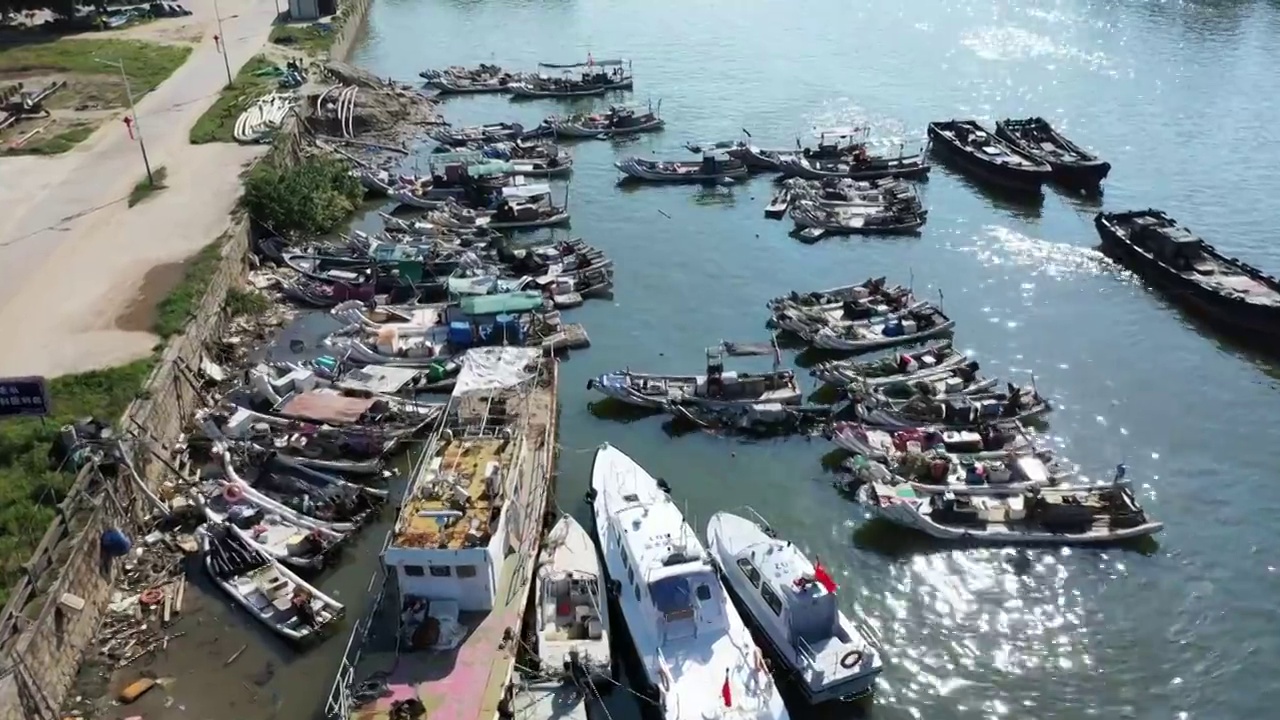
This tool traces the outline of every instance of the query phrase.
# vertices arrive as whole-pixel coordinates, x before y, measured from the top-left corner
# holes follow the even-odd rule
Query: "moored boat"
[[[815,240],[828,235],[891,235],[916,233],[927,219],[927,211],[908,207],[896,207],[892,205],[874,206],[825,207],[811,200],[801,200],[790,204],[789,214],[804,240]]]
[[[543,675],[556,675],[559,670],[568,666],[567,679],[580,678],[607,687],[614,674],[610,645],[609,621],[599,560],[590,535],[572,516],[565,514],[554,525],[543,542],[542,557],[535,575],[536,591],[538,654]]]
[[[1088,191],[1096,191],[1111,169],[1111,165],[1094,154],[1082,148],[1061,134],[1044,118],[1035,117],[1024,119],[1007,119],[997,122],[995,132],[998,137],[1024,153],[1048,164],[1052,170],[1052,179],[1065,186]]]
[[[988,132],[978,122],[971,120],[950,120],[930,123],[928,129],[932,149],[967,175],[1012,191],[1038,194],[1042,192],[1042,184],[1050,179],[1053,171],[1048,164],[1018,149]]]
[[[1010,385],[1009,391],[934,398],[918,395],[906,401],[884,400],[873,400],[867,403],[866,398],[854,396],[852,406],[856,415],[866,423],[887,427],[900,428],[934,424],[953,427],[975,427],[999,421],[1014,421],[1025,422],[1040,419],[1052,410],[1052,405],[1032,387],[1022,388]]]
[[[1128,268],[1175,303],[1215,326],[1245,340],[1273,350],[1280,349],[1280,280],[1238,259],[1228,257],[1161,211],[1150,209],[1137,211],[1100,213],[1095,217],[1095,226],[1101,238],[1101,249]]]
[[[623,452],[607,444],[598,447],[593,461],[590,494],[597,539],[614,594],[639,657],[641,694],[651,699],[667,718],[721,717],[727,710],[751,720],[783,720],[789,716],[757,645],[718,579],[713,561],[664,488],[666,483],[654,478]]]
[[[785,176],[809,179],[837,179],[870,180],[889,178],[913,179],[927,176],[931,168],[923,154],[905,155],[894,157],[878,157],[856,154],[846,157],[827,159],[799,155],[779,156],[778,168]]]
[[[854,454],[878,460],[897,458],[908,452],[943,451],[953,457],[977,459],[990,458],[1003,458],[1014,452],[1027,452],[1035,449],[1033,439],[1022,426],[1014,421],[999,422],[970,429],[960,429],[937,426],[921,426],[895,430],[880,428],[859,423],[842,421],[830,425],[825,432],[828,439],[838,447]]]
[[[944,314],[942,310],[928,303],[921,303],[887,316],[837,324],[833,326],[820,327],[803,337],[813,346],[820,349],[844,352],[863,352],[901,345],[908,345],[949,334],[954,330],[955,321]]]
[[[545,123],[556,137],[571,138],[616,138],[660,130],[665,126],[665,121],[658,116],[658,108],[650,107],[646,112],[638,112],[632,108],[620,106],[612,106],[605,114],[594,113],[571,116],[566,118],[549,118]]]
[[[872,515],[943,540],[980,544],[1068,545],[1112,543],[1148,536],[1160,531],[1164,524],[1147,517],[1129,487],[1120,482],[1123,473],[1118,472],[1114,485],[1098,487],[1034,487],[1021,492],[997,494],[919,493],[911,486],[868,483],[857,490],[857,499]]]
[[[834,411],[832,407],[823,405],[797,405],[774,402],[765,402],[709,407],[703,404],[675,401],[668,404],[666,408],[676,420],[700,429],[725,431],[755,438],[766,438],[797,434],[815,434],[821,431]]]
[[[651,182],[676,183],[704,183],[742,180],[747,177],[747,168],[741,162],[725,157],[721,158],[707,153],[700,162],[668,161],[652,161],[637,157],[627,158],[615,163],[615,167],[630,179]]]
[[[773,529],[753,509],[745,508],[755,519],[718,511],[709,520],[706,533],[710,549],[730,594],[773,656],[811,704],[853,699],[871,692],[884,664],[868,632],[848,618],[837,604],[837,585],[820,563],[811,562],[794,543],[779,539]]]
[[[772,311],[788,307],[807,309],[820,308],[824,306],[849,302],[861,305],[872,305],[881,300],[895,305],[910,298],[911,293],[908,288],[898,285],[888,286],[886,276],[868,278],[859,283],[803,293],[794,291],[786,295],[773,298],[766,304]]]
[[[325,595],[280,564],[230,531],[226,526],[209,523],[199,533],[206,569],[217,585],[252,616],[274,632],[293,642],[304,642],[317,639],[328,633],[346,613],[343,605]]]
[[[715,407],[771,402],[790,404],[801,402],[802,393],[791,370],[783,370],[761,373],[741,373],[725,370],[723,351],[719,348],[712,348],[707,351],[706,373],[699,375],[665,375],[634,373],[629,370],[606,373],[589,380],[587,387],[619,401],[641,407],[661,409],[674,402]]]
[[[955,349],[951,340],[944,340],[915,351],[899,353],[892,356],[868,361],[846,360],[825,361],[810,368],[810,375],[825,383],[837,385],[844,385],[857,381],[871,387],[903,380],[930,377],[939,372],[968,363],[968,356]]]

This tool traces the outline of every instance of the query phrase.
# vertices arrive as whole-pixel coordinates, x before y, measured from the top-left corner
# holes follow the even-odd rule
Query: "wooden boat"
[[[915,185],[897,179],[884,179],[872,181],[859,181],[843,179],[806,180],[801,178],[789,178],[783,182],[784,189],[791,195],[792,202],[809,201],[827,209],[838,209],[863,206],[886,206],[923,213],[923,205]]]
[[[779,169],[784,176],[811,179],[838,179],[871,180],[887,178],[921,178],[927,176],[931,167],[922,153],[897,157],[876,157],[864,155],[832,159],[808,157],[801,155],[779,156]]]
[[[1052,405],[1033,388],[1020,388],[1010,385],[1009,391],[970,395],[951,396],[939,399],[920,396],[904,401],[885,400],[866,402],[865,398],[855,398],[851,405],[856,416],[866,423],[885,427],[898,428],[932,425],[955,427],[974,427],[999,421],[1016,421],[1023,422],[1038,419],[1052,410]]]
[[[1048,164],[1052,170],[1052,179],[1065,186],[1088,191],[1096,191],[1111,169],[1110,164],[1077,145],[1057,131],[1047,120],[1038,117],[1023,119],[1008,119],[997,122],[995,132],[998,137],[1024,153]]]
[[[699,183],[733,181],[747,178],[747,169],[741,162],[727,158],[718,158],[707,154],[700,162],[664,161],[651,161],[636,157],[628,158],[615,163],[615,167],[630,179],[651,182],[678,183]]]
[[[329,552],[345,539],[346,534],[308,526],[290,516],[262,508],[227,486],[212,483],[197,497],[208,521],[215,524],[223,523],[245,542],[278,561],[299,569],[312,570],[322,567]]]
[[[778,538],[776,533],[757,512],[747,506],[750,517],[724,512],[714,513],[706,528],[707,543],[732,598],[774,659],[774,673],[789,676],[811,705],[837,700],[850,700],[870,693],[883,667],[882,657],[867,631],[844,615],[836,599],[837,586],[820,564],[813,564],[795,544]]]
[[[445,145],[456,146],[463,146],[474,142],[489,143],[511,141],[531,137],[520,123],[492,123],[490,124],[455,128],[451,127],[444,127],[438,128],[431,132],[430,136],[437,141]]]
[[[328,633],[346,615],[344,606],[309,584],[281,564],[247,543],[225,525],[205,524],[199,534],[206,568],[216,584],[251,615],[274,632],[293,642],[305,642],[317,639]]]
[[[856,380],[871,387],[903,380],[929,377],[962,365],[968,362],[968,356],[954,348],[951,340],[945,340],[915,351],[902,353],[871,361],[844,360],[824,361],[812,367],[809,374],[825,384],[845,385]]]
[[[724,714],[725,699],[732,698],[733,712],[757,720],[785,720],[790,717],[750,632],[724,590],[712,560],[666,489],[666,482],[653,477],[621,451],[605,443],[595,453],[588,497],[592,507],[597,540],[623,620],[639,657],[640,676],[631,678],[641,695],[650,698],[664,718],[715,718]]]
[[[855,321],[826,327],[820,327],[805,338],[813,346],[820,349],[847,352],[863,352],[901,345],[908,345],[950,334],[954,330],[955,321],[946,316],[940,309],[928,303],[920,303],[905,310],[881,317]]]
[[[589,56],[586,61],[570,63],[539,63],[538,67],[543,70],[578,71],[583,82],[605,86],[608,90],[630,90],[633,86],[632,62],[627,59],[614,59],[596,60]]]
[[[884,379],[880,383],[870,384],[857,379],[845,386],[848,394],[859,394],[870,398],[875,402],[902,402],[918,397],[926,397],[938,400],[944,400],[953,396],[971,396],[989,393],[998,383],[997,378],[983,378],[978,375],[978,362],[970,361],[956,367],[908,376],[902,376]]]
[[[773,298],[766,304],[771,310],[793,308],[823,310],[827,306],[851,303],[857,305],[874,306],[878,301],[900,306],[911,302],[911,293],[908,288],[898,285],[888,286],[885,275],[868,279],[859,283],[803,293],[793,291],[787,295]]]
[[[436,89],[438,95],[469,94],[485,94],[511,92],[513,85],[517,85],[521,81],[519,75],[505,74],[483,78],[473,78],[450,74],[445,74],[428,81],[428,85]]]
[[[755,438],[767,438],[798,434],[813,434],[820,432],[833,413],[831,406],[813,405],[793,405],[776,402],[765,402],[711,407],[698,403],[677,401],[668,404],[667,409],[675,419],[701,429],[726,431]]]
[[[555,137],[576,138],[614,138],[661,130],[666,124],[658,115],[656,109],[652,108],[645,112],[638,112],[632,108],[613,106],[605,113],[572,116],[564,119],[551,118],[546,121]]]
[[[596,390],[608,397],[633,405],[662,410],[670,403],[696,404],[713,407],[769,402],[796,404],[802,399],[802,393],[791,370],[777,370],[765,373],[741,373],[724,370],[724,352],[721,347],[708,348],[706,371],[700,375],[663,375],[636,373],[626,370],[602,374],[588,381],[587,388]]]
[[[775,193],[764,212],[766,218],[775,219],[780,219],[786,215],[790,202],[791,195],[789,191],[785,188]]]
[[[799,231],[822,231],[803,234],[801,238],[815,240],[827,235],[887,235],[916,233],[927,220],[927,210],[887,206],[862,206],[824,207],[813,201],[802,200],[791,203],[789,213]]]
[[[1034,488],[1018,493],[992,495],[945,493],[920,493],[910,486],[890,486],[872,482],[858,489],[857,498],[873,515],[907,528],[914,529],[939,539],[984,544],[1012,544],[1061,545],[1110,543],[1152,535],[1162,529],[1163,524],[1148,518],[1129,488],[1117,482],[1114,486],[1095,488]]]
[[[825,435],[833,444],[851,453],[877,460],[895,460],[906,452],[945,452],[949,457],[975,460],[1007,458],[1011,453],[1026,454],[1036,450],[1035,442],[1025,428],[1014,420],[979,426],[974,429],[960,429],[937,426],[920,426],[894,430],[889,430],[855,422],[840,421],[827,428]],[[1052,454],[1045,451],[1042,455],[1046,457]]]
[[[512,83],[508,88],[512,99],[557,98],[575,98],[599,96],[603,95],[611,89],[607,86],[600,84],[591,84],[573,80],[567,80],[552,79],[548,80],[536,79],[526,79],[520,82]]]
[[[1146,210],[1098,214],[1094,221],[1104,252],[1132,271],[1174,303],[1218,328],[1270,349],[1280,348],[1280,280],[1236,258],[1228,257],[1160,210]]]
[[[974,120],[950,120],[930,123],[928,129],[932,149],[964,173],[978,180],[996,185],[1008,190],[1036,194],[1042,193],[1042,184],[1050,179],[1052,171],[1049,165],[991,134]]]
[[[511,173],[516,175],[544,177],[561,177],[571,174],[573,169],[573,156],[566,151],[554,145],[542,143],[527,144],[520,142],[503,142],[484,146],[479,150],[483,155],[496,158],[510,163],[512,167]]]
[[[604,592],[604,581],[595,547],[589,534],[572,516],[565,514],[553,525],[542,546],[542,556],[536,571],[537,649],[542,673],[557,676],[566,663],[575,663],[564,679],[577,678],[602,685],[613,681],[614,672],[610,645],[609,618]]]
[[[767,323],[769,327],[786,331],[809,342],[821,331],[842,328],[854,323],[864,323],[878,319],[886,322],[911,309],[923,310],[929,306],[924,301],[917,302],[908,292],[901,295],[884,294],[860,299],[856,298],[813,306],[786,306],[775,309]]]
[[[880,457],[856,456],[845,465],[849,471],[834,481],[833,486],[855,495],[862,486],[909,487],[918,494],[995,495],[1005,496],[1029,490],[1069,485],[1076,476],[1056,465],[1050,466],[1051,454],[1040,455],[1031,451],[992,453],[977,455],[957,456],[940,449],[925,451],[914,449]]]

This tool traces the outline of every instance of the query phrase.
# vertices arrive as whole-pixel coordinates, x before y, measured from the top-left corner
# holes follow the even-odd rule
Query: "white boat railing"
[[[325,717],[331,720],[349,720],[353,708],[352,688],[356,685],[355,673],[363,650],[386,592],[387,579],[384,575],[383,584],[364,618],[356,622],[350,635],[326,703]],[[370,580],[370,590],[382,570],[376,570]]]

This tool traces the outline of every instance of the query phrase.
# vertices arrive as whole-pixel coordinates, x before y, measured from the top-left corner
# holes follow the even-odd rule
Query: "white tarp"
[[[462,368],[458,376],[453,394],[455,397],[479,390],[500,389],[514,386],[534,376],[531,366],[536,363],[541,353],[540,348],[533,348],[502,346],[469,349],[461,358]]]

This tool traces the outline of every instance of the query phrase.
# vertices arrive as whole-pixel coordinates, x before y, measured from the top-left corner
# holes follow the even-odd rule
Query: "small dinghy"
[[[1010,452],[1025,452],[1035,449],[1033,439],[1021,425],[1014,421],[981,426],[971,430],[937,427],[915,427],[899,430],[888,430],[854,422],[836,422],[826,430],[827,438],[837,446],[849,452],[875,459],[893,459],[909,452],[944,451],[954,457],[978,459],[1006,457]]]
[[[325,595],[280,564],[253,547],[222,525],[208,524],[199,532],[206,568],[213,579],[234,601],[274,632],[294,642],[304,642],[317,639],[332,630],[345,613],[344,606]]]
[[[556,137],[571,138],[616,138],[660,130],[665,126],[665,122],[657,115],[657,111],[651,108],[644,112],[638,112],[632,108],[613,106],[606,113],[578,115],[562,119],[552,117],[546,122]]]
[[[457,147],[465,146],[474,143],[492,143],[517,140],[530,137],[537,133],[527,133],[522,125],[518,123],[493,123],[491,124],[455,128],[451,127],[438,128],[430,133],[431,138],[442,144]]]
[[[653,161],[635,157],[625,159],[615,163],[615,167],[629,179],[648,182],[677,183],[704,183],[734,181],[744,179],[748,176],[747,167],[740,162],[726,157],[721,158],[708,154],[699,162],[671,161]]]
[[[1152,535],[1163,529],[1163,524],[1148,518],[1128,486],[1122,482],[1124,468],[1120,466],[1113,485],[1085,488],[1032,488],[1022,492],[997,495],[960,494],[949,492],[920,494],[911,487],[869,483],[858,489],[856,498],[872,515],[943,540],[980,544],[1025,545],[1069,545],[1111,543]]]
[[[744,508],[754,519],[720,511],[710,518],[706,531],[709,548],[719,567],[722,578],[740,610],[760,636],[777,664],[792,678],[810,704],[853,699],[870,693],[883,667],[881,655],[865,629],[848,618],[839,607],[836,596],[838,586],[821,564],[811,562],[795,544],[778,538],[774,530],[752,508]]]
[[[797,235],[803,240],[819,239],[829,235],[887,235],[916,233],[927,221],[927,211],[918,209],[891,205],[877,206],[868,205],[824,206],[811,200],[800,200],[790,204],[789,213],[797,228]]]
[[[926,302],[905,310],[887,316],[851,322],[831,327],[820,328],[806,339],[816,348],[845,352],[862,352],[902,345],[908,345],[952,333],[956,323],[938,308]]]
[[[566,514],[561,517],[548,533],[542,547],[542,556],[536,572],[538,618],[537,622],[538,650],[542,674],[556,675],[561,670],[567,670],[565,679],[578,678],[603,685],[613,681],[608,614],[603,595],[603,582],[597,552],[589,534],[574,518]]]
[[[855,379],[846,386],[847,395],[867,395],[873,402],[896,402],[907,401],[917,397],[944,399],[954,396],[971,396],[990,392],[999,381],[994,378],[982,378],[978,376],[979,364],[975,361],[970,361],[956,367],[908,376],[885,378],[874,385]]]
[[[911,289],[898,285],[888,286],[886,277],[882,276],[868,279],[859,283],[816,291],[811,291],[802,293],[794,291],[786,295],[773,298],[766,304],[770,309],[775,310],[785,307],[816,309],[831,305],[838,305],[848,302],[857,304],[870,305],[881,299],[904,306],[910,303]]]
[[[824,361],[812,367],[809,374],[824,383],[841,386],[858,381],[869,387],[932,377],[937,374],[963,365],[969,361],[968,356],[955,349],[951,340],[944,340],[915,351],[899,353],[891,356],[869,361],[846,360]]]
[[[914,179],[927,176],[931,168],[922,154],[890,158],[886,157],[857,156],[835,159],[822,159],[793,155],[780,157],[779,170],[786,176],[817,180],[830,179],[874,180],[888,178]]]
[[[347,536],[321,527],[309,527],[290,516],[259,506],[246,498],[238,486],[212,483],[197,498],[209,522],[222,523],[245,542],[276,560],[300,569],[313,570],[324,566],[327,555]]]
[[[785,188],[775,193],[765,210],[765,217],[771,219],[780,219],[786,215],[791,199],[791,193]]]
[[[1097,191],[1111,168],[1110,164],[1080,147],[1057,131],[1047,120],[1038,117],[1023,119],[1007,119],[996,123],[996,136],[1028,155],[1048,164],[1052,171],[1052,179],[1068,187],[1088,191]]]
[[[865,484],[878,484],[882,486],[909,486],[918,494],[949,493],[960,495],[1001,495],[1066,484],[1074,475],[1050,463],[1052,455],[1028,452],[979,457],[953,455],[942,450],[923,452],[913,450],[890,457],[876,459],[857,455],[846,464],[847,473],[833,483],[843,491],[855,493]]]
[[[1042,193],[1042,184],[1050,179],[1052,171],[1049,165],[991,134],[974,120],[950,120],[928,124],[928,131],[933,150],[953,164],[956,168],[978,180],[996,185],[1008,190],[1036,194]]]
[[[603,374],[588,381],[587,389],[594,389],[611,398],[636,406],[662,410],[669,402],[714,407],[770,402],[797,404],[803,397],[792,371],[784,370],[762,373],[741,373],[725,370],[723,347],[714,347],[707,350],[706,373],[701,375],[661,375],[636,373],[626,370]]]
[[[508,88],[513,99],[556,98],[576,98],[600,96],[609,92],[612,88],[602,84],[586,82],[572,79],[559,79],[527,78],[520,82],[512,83]]]
[[[1004,392],[934,398],[918,396],[906,401],[865,402],[861,397],[851,403],[856,415],[868,424],[898,428],[933,424],[952,427],[976,427],[984,424],[1003,421],[1025,422],[1039,419],[1052,410],[1052,405],[1033,388],[1021,388],[1010,384],[1010,390]]]

